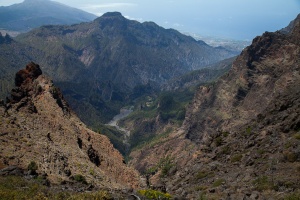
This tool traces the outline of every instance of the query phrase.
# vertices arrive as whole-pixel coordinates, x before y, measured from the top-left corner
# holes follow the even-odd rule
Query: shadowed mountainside
[[[199,69],[209,64],[215,63],[223,59],[233,56],[237,53],[221,48],[214,48],[201,41],[197,41],[191,37],[183,35],[173,29],[165,29],[152,22],[146,22],[142,23],[124,18],[120,13],[114,12],[105,14],[92,22],[69,26],[45,26],[17,37],[17,41],[35,48],[43,53],[44,57],[37,60],[43,66],[43,70],[61,87],[66,98],[82,120],[90,125],[96,125],[99,121],[106,122],[113,117],[126,102],[130,102],[132,96],[137,96],[143,94],[134,94],[136,87],[150,87],[152,91],[159,89],[161,85],[170,79],[195,69]]]

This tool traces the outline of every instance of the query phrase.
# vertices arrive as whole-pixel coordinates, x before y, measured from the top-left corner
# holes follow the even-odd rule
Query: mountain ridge
[[[117,12],[112,12],[103,15],[92,22],[85,23],[69,26],[44,26],[21,35],[16,38],[17,41],[25,45],[30,45],[44,53],[47,60],[43,59],[37,61],[44,67],[43,71],[50,75],[54,80],[62,89],[71,105],[85,122],[89,125],[94,125],[98,121],[107,122],[116,114],[122,106],[120,103],[128,100],[135,88],[141,85],[150,85],[153,90],[158,90],[162,83],[173,77],[178,76],[192,70],[204,67],[205,65],[216,62],[221,59],[233,56],[235,53],[224,49],[214,48],[207,45],[203,42],[196,41],[191,37],[180,34],[179,32],[171,29],[165,29],[152,22],[148,22],[140,23],[136,21],[127,19]],[[107,119],[103,119],[104,114],[96,110],[105,110],[111,114]],[[93,116],[86,116],[83,111],[88,109]],[[119,107],[112,108],[111,102]],[[79,99],[86,99],[84,105]],[[92,92],[97,98],[91,97]],[[82,85],[89,90],[83,89]],[[96,109],[102,107],[103,109]]]
[[[10,5],[12,6],[4,6],[0,7],[0,29],[3,29],[13,31],[26,32],[34,28],[36,28],[42,25],[53,24],[74,24],[87,21],[90,21],[96,18],[96,16],[92,14],[86,12],[54,1],[46,0],[26,0],[21,3]],[[18,15],[15,14],[18,13]]]
[[[97,187],[127,189],[139,187],[139,180],[138,173],[134,170],[126,166],[124,159],[119,152],[115,149],[106,136],[94,132],[88,129],[77,117],[69,107],[60,90],[54,86],[52,81],[47,77],[43,75],[39,65],[32,62],[27,64],[26,68],[16,73],[15,80],[16,87],[11,91],[11,97],[7,98],[6,103],[1,100],[0,113],[1,150],[0,159],[0,163],[1,169],[10,166],[17,166],[25,170],[30,163],[36,163],[37,167],[36,171],[40,175],[44,174],[52,185],[59,184],[64,181],[70,183],[74,182],[74,177],[79,176],[83,177],[87,182]]]
[[[299,70],[300,64],[299,53],[300,21],[297,17],[294,23],[292,31],[288,34],[283,34],[278,31],[273,33],[267,32],[253,40],[252,44],[241,53],[234,62],[230,71],[213,84],[200,86],[187,110],[183,126],[160,140],[148,145],[141,149],[134,150],[131,154],[132,159],[130,163],[148,178],[148,182],[154,186],[164,185],[167,191],[182,198],[191,199],[199,198],[232,199],[282,199],[299,196],[299,163],[300,159],[299,142],[300,109],[299,94],[300,77]]]

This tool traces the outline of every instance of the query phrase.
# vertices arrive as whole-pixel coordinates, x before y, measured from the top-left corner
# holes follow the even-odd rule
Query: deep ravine
[[[130,137],[130,131],[126,129],[119,126],[118,123],[120,120],[126,117],[133,112],[133,107],[128,107],[130,108],[122,108],[120,109],[120,113],[118,115],[114,116],[112,120],[111,121],[107,123],[107,125],[115,127],[115,128],[124,133],[124,137],[123,142],[126,146],[127,147],[127,151],[130,147],[129,139]]]

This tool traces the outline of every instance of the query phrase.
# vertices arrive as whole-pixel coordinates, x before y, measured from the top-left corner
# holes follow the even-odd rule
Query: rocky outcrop
[[[27,65],[25,69],[19,71],[16,75],[15,82],[17,87],[12,90],[11,96],[6,103],[2,102],[0,109],[0,167],[3,168],[13,166],[26,170],[30,163],[35,162],[37,165],[37,174],[45,174],[52,184],[57,184],[63,182],[71,182],[75,180],[71,177],[78,175],[83,176],[89,183],[99,187],[114,188],[134,188],[139,187],[139,177],[137,172],[124,164],[124,160],[120,153],[115,149],[107,137],[89,130],[77,117],[70,109],[59,89],[55,87],[50,79],[42,74],[39,65],[32,62]]]
[[[217,199],[279,199],[292,195],[299,194],[300,138],[299,130],[300,120],[300,95],[299,91],[300,83],[300,59],[299,55],[300,49],[300,21],[298,17],[294,22],[288,34],[279,32],[271,33],[267,32],[253,40],[252,44],[243,51],[233,64],[231,70],[214,84],[199,87],[193,100],[188,107],[186,116],[183,126],[156,145],[149,146],[141,150],[136,150],[130,155],[134,158],[131,164],[150,176],[149,180],[152,185],[165,185],[168,192],[175,194],[188,199],[195,199],[199,197]]]
[[[261,36],[254,39],[252,44],[244,50],[234,63],[229,74],[218,81],[218,84],[213,87],[200,88],[199,92],[197,93],[193,103],[190,107],[185,124],[188,131],[187,137],[195,141],[202,140],[202,134],[207,136],[211,135],[219,129],[224,130],[246,124],[252,120],[256,119],[258,115],[264,112],[271,101],[278,97],[282,92],[291,90],[291,87],[297,87],[299,64],[299,27],[294,29],[290,35],[285,35],[278,32],[272,33],[266,32]],[[295,21],[296,28],[300,21]],[[198,134],[201,131],[201,135]]]
[[[11,41],[12,43],[12,41],[11,37],[7,34],[4,36],[3,37],[0,31],[0,44],[7,43],[8,45]]]

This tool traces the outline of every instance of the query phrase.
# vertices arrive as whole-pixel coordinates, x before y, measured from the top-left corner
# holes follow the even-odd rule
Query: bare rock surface
[[[8,172],[2,168],[13,166],[18,167],[12,171],[19,169],[27,170],[28,165],[32,162],[37,163],[37,174],[47,174],[47,179],[53,184],[58,184],[64,182],[72,181],[75,175],[79,175],[83,176],[87,182],[95,186],[116,189],[129,188],[138,188],[140,183],[138,174],[134,169],[127,167],[122,156],[113,146],[107,137],[89,130],[78,118],[69,107],[62,94],[49,78],[43,75],[39,65],[32,62],[27,65],[25,69],[19,71],[16,75],[15,81],[16,85],[6,103],[2,102],[0,106],[0,160],[1,174]]]
[[[300,21],[298,17],[289,28],[289,33],[276,32],[272,33],[267,32],[253,40],[252,44],[243,51],[234,62],[230,71],[214,84],[199,87],[193,100],[188,107],[187,112],[183,126],[155,145],[149,145],[145,148],[136,150],[131,153],[131,164],[148,178],[149,185],[155,187],[164,184],[166,191],[185,199],[282,199],[291,194],[299,193],[300,167],[300,89],[300,42]]]

